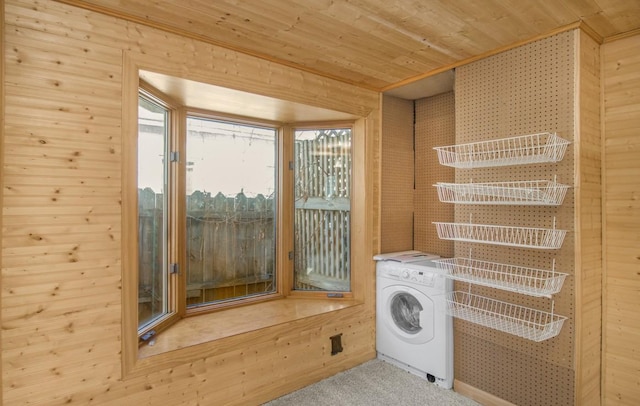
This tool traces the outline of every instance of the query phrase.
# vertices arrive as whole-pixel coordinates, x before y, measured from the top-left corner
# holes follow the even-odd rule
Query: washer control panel
[[[433,287],[436,283],[436,281],[439,276],[435,268],[433,272],[429,271],[429,267],[411,267],[396,263],[383,262],[378,264],[377,269],[377,273],[379,277],[384,277],[407,282],[407,283],[418,284]]]
[[[434,273],[409,269],[403,269],[400,274],[401,279],[415,283],[418,283],[423,285],[432,286],[434,285],[435,277],[436,276]]]

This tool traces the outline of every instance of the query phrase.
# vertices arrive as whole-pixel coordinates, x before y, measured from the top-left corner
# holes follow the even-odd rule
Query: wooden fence
[[[275,257],[274,200],[258,194],[255,198],[247,198],[242,191],[233,198],[225,197],[221,192],[212,197],[207,193],[197,191],[187,198],[187,289],[190,304],[203,303],[275,291]]]
[[[273,199],[259,195],[254,198],[248,198],[241,192],[231,199],[219,193],[215,196],[197,191],[187,197],[186,256],[187,302],[190,306],[273,291],[275,287],[274,271],[275,241]],[[162,214],[163,196],[148,189],[139,190],[139,286],[140,302],[148,302],[150,309],[140,309],[141,312],[151,311],[158,305],[151,292],[162,292],[162,252],[157,252],[163,237]]]

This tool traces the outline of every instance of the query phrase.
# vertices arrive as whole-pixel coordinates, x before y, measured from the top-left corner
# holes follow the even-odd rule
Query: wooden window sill
[[[206,353],[219,353],[224,348],[248,346],[268,332],[277,334],[277,331],[271,329],[294,323],[300,320],[322,315],[360,305],[357,300],[343,299],[285,298],[184,318],[158,335],[152,345],[143,345],[138,350],[138,361],[131,373],[137,375],[148,370],[174,366],[189,360],[192,353],[194,358],[201,358]]]

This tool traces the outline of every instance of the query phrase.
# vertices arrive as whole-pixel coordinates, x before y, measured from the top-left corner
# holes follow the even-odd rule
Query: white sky
[[[197,190],[210,193],[214,197],[219,191],[228,196],[234,196],[242,190],[250,198],[262,193],[266,198],[273,193],[275,185],[275,142],[277,133],[274,129],[250,127],[199,119],[189,118],[188,123],[187,148],[187,195]],[[140,188],[150,187],[156,193],[163,193],[162,178],[163,143],[161,134],[149,131],[140,131],[138,138],[139,151],[138,158],[138,184]],[[159,129],[163,120],[163,115],[139,108],[140,123],[151,129]]]

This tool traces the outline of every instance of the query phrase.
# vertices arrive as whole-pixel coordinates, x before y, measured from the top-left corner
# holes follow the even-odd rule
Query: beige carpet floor
[[[383,361],[375,359],[314,384],[269,402],[263,406],[439,406],[477,406],[477,403],[451,390],[447,390]]]

